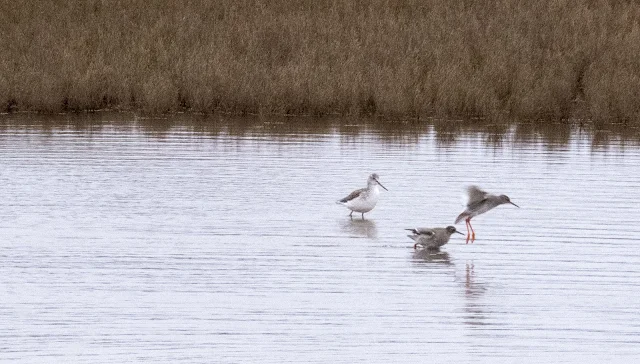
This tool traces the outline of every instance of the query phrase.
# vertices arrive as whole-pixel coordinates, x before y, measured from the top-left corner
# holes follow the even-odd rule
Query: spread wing
[[[467,207],[477,204],[477,203],[482,201],[487,197],[488,193],[482,190],[477,186],[471,186],[467,187],[467,192],[468,196]]]
[[[367,188],[362,188],[354,191],[344,198],[338,201],[340,203],[346,203],[360,196],[366,189]]]

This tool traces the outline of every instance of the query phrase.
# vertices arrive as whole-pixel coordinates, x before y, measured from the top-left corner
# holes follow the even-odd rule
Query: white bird
[[[445,228],[425,228],[405,229],[412,232],[412,235],[406,235],[417,243],[414,244],[414,249],[416,249],[418,245],[430,250],[436,250],[447,243],[453,233],[464,234],[456,230],[455,226],[449,226]]]
[[[375,173],[369,176],[366,188],[362,188],[354,191],[344,198],[335,203],[341,204],[351,210],[350,216],[351,218],[354,211],[362,214],[362,219],[364,219],[364,214],[372,210],[376,205],[379,198],[380,192],[378,185],[388,191],[378,180],[379,176]]]

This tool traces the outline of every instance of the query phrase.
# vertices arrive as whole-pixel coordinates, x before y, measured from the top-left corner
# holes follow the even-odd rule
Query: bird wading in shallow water
[[[367,183],[367,187],[353,191],[353,192],[344,198],[335,203],[341,204],[351,210],[350,217],[352,218],[353,212],[358,212],[362,214],[362,219],[364,219],[364,214],[372,210],[376,205],[378,201],[380,193],[379,186],[388,191],[379,181],[379,176],[374,173],[369,176]]]
[[[511,204],[517,207],[520,207],[511,201],[507,195],[495,195],[487,193],[476,186],[470,186],[467,188],[468,200],[465,211],[460,214],[455,221],[456,224],[464,220],[465,220],[467,228],[467,233],[466,244],[470,239],[473,244],[475,238],[475,233],[471,225],[470,220],[474,217],[484,213],[502,204]]]
[[[412,232],[412,234],[407,236],[415,241],[414,248],[415,250],[418,245],[430,250],[437,250],[448,242],[453,233],[464,234],[456,230],[455,226],[449,226],[445,228],[427,228],[405,229]]]

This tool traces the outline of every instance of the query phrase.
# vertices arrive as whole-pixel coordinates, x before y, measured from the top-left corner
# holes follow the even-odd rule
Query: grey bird
[[[476,186],[467,186],[468,200],[465,211],[464,211],[456,218],[455,222],[456,224],[464,220],[465,220],[467,228],[467,235],[466,244],[471,239],[472,244],[475,239],[475,233],[471,225],[470,220],[474,217],[484,213],[502,204],[511,204],[519,208],[519,206],[510,201],[509,197],[505,195],[495,195],[487,193]]]
[[[364,214],[372,210],[376,205],[378,201],[380,193],[378,186],[379,186],[388,191],[379,181],[379,177],[375,172],[369,176],[366,188],[362,188],[354,191],[344,198],[336,202],[337,203],[343,205],[352,211],[349,215],[351,218],[354,211],[362,214],[362,218],[364,221]]]
[[[456,230],[455,226],[448,226],[445,228],[426,228],[404,229],[412,232],[412,234],[407,236],[416,242],[414,245],[414,250],[419,245],[429,250],[436,250],[447,243],[453,233],[464,234]]]

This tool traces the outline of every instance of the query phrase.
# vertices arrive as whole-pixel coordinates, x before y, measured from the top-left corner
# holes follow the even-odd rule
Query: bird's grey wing
[[[419,235],[433,236],[435,235],[435,231],[433,229],[427,228],[417,228],[416,231]]]
[[[427,236],[431,236],[435,235],[435,231],[433,229],[427,228],[416,228],[412,229],[405,229],[412,232],[413,234]]]
[[[469,207],[478,203],[482,201],[487,197],[488,193],[482,190],[478,187],[473,185],[468,187],[467,186],[467,191],[468,197],[467,206]]]
[[[346,203],[360,196],[366,189],[367,188],[362,188],[354,191],[344,198],[338,201],[338,202],[342,203]]]

